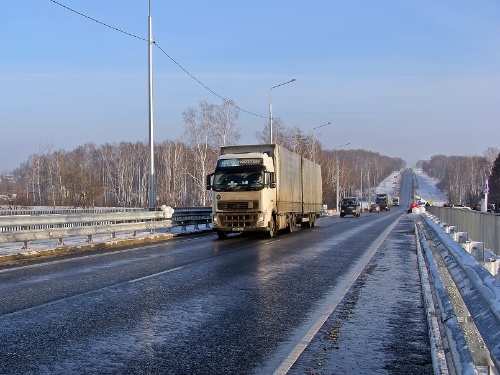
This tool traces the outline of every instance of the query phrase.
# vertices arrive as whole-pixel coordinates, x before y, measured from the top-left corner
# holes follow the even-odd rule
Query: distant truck
[[[284,229],[291,233],[299,223],[304,227],[313,227],[322,210],[322,187],[321,170],[319,165],[278,145],[266,144],[222,147],[214,172],[207,176],[207,190],[213,190],[212,225],[220,240],[226,238],[229,233],[254,232],[263,232],[269,237],[273,237],[277,230]]]
[[[388,211],[390,211],[392,202],[391,197],[389,194],[377,194],[376,198],[376,202],[379,206],[381,211],[383,210]]]
[[[392,205],[395,206],[400,206],[400,198],[398,197],[393,197],[392,200]]]

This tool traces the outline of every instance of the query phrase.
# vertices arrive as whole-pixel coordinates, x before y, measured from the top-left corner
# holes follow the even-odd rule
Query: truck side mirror
[[[271,188],[275,188],[276,187],[275,172],[271,172],[269,173],[270,177],[270,186]]]
[[[214,173],[212,173],[206,176],[206,190],[212,190],[213,186],[212,180],[213,180]]]

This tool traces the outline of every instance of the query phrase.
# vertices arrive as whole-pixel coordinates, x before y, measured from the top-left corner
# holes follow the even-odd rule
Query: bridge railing
[[[478,365],[493,368],[500,369],[500,346],[498,340],[500,336],[500,307],[498,303],[500,299],[500,282],[473,258],[443,227],[447,225],[435,216],[426,214],[423,218],[423,226],[418,227],[420,242],[425,251],[425,255],[433,281],[433,288],[436,292],[436,297],[440,300],[441,320],[451,347],[456,346],[456,351],[452,350],[456,355],[455,364],[463,368],[456,373],[469,373],[463,370],[469,366],[469,354],[465,352],[466,345],[461,345],[462,340],[457,318],[463,319],[462,325],[468,324],[467,317],[469,313],[489,353],[482,353],[483,349],[480,345],[474,348],[476,357],[485,362]],[[464,302],[467,307],[467,311],[454,311],[450,306],[441,273],[423,233],[423,227],[443,261],[438,263],[445,265]],[[463,314],[463,316],[458,317],[458,313]],[[484,359],[488,356],[491,361]]]
[[[118,232],[134,232],[134,236],[137,231],[149,231],[153,232],[157,229],[163,228],[170,232],[172,227],[180,226],[184,231],[188,225],[197,226],[201,224],[209,225],[211,218],[211,207],[178,207],[173,213],[166,211],[156,211],[136,210],[125,212],[86,212],[54,214],[24,214],[6,215],[0,215],[0,243],[6,243],[23,242],[23,250],[28,248],[29,242],[39,240],[58,239],[58,245],[63,245],[64,238],[79,236],[87,236],[87,241],[92,243],[92,236],[99,234],[109,234],[113,239]]]
[[[468,232],[468,236],[475,241],[484,242],[485,248],[489,249],[497,255],[500,255],[500,214],[497,214],[464,209],[460,208],[446,207],[431,206],[426,208],[427,211],[450,225],[457,226],[461,231]]]

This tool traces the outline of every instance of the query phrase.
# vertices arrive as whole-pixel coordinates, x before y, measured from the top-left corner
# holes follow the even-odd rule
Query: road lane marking
[[[147,279],[165,274],[179,270],[184,268],[184,266],[180,266],[182,267],[178,267],[160,272],[149,275],[128,281],[128,283],[133,283]]]
[[[358,278],[366,266],[378,250],[384,241],[400,220],[402,216],[398,216],[394,222],[388,226],[384,232],[377,238],[372,246],[356,264],[354,268],[343,279],[334,289],[330,291],[319,308],[313,314],[313,318],[307,321],[313,321],[312,326],[308,324],[298,330],[291,342],[296,344],[290,351],[290,344],[281,350],[272,362],[268,364],[269,367],[265,369],[265,373],[272,373],[275,375],[286,375],[293,365],[318,332],[335,309],[342,300],[353,284]],[[276,367],[279,361],[279,365],[276,369]]]

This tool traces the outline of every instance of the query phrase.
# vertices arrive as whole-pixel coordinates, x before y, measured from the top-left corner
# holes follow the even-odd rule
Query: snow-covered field
[[[416,175],[417,185],[415,189],[417,193],[421,198],[423,200],[428,202],[432,205],[438,206],[442,206],[449,201],[446,195],[440,191],[436,188],[437,180],[428,176],[419,169],[414,169],[415,177]]]

